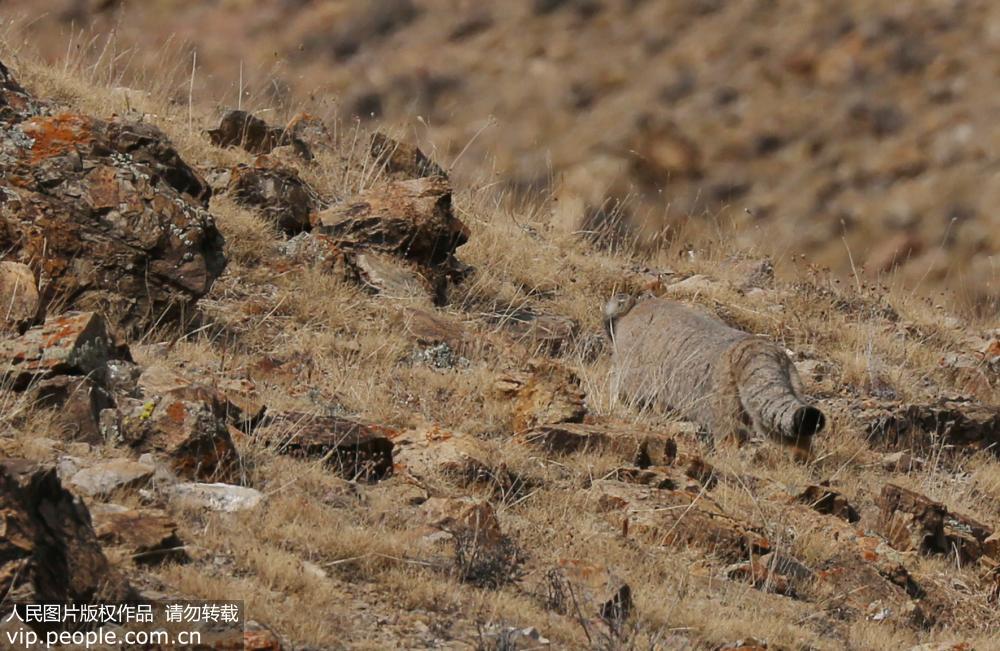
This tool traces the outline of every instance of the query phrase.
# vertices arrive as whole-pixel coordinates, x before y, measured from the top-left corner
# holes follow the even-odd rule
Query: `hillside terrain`
[[[998,186],[1000,5],[989,0],[802,2],[795,1],[513,0],[497,3],[451,0],[136,2],[69,0],[9,0],[4,5],[12,18],[23,14],[27,40],[54,61],[81,47],[102,51],[109,69],[158,70],[153,77],[173,79],[173,100],[187,104],[191,63],[197,63],[194,96],[229,106],[293,113],[303,105],[316,115],[402,125],[409,136],[465,179],[495,174],[496,181],[518,191],[547,193],[562,228],[592,232],[599,238],[636,237],[648,246],[683,237],[693,229],[709,235],[721,224],[738,243],[783,258],[799,256],[846,277],[854,266],[875,282],[891,281],[923,292],[942,291],[988,315],[1000,310]]]
[[[212,648],[283,649],[836,649],[987,650],[1000,648],[1000,323],[981,303],[945,309],[939,296],[853,275],[848,282],[810,258],[770,256],[723,222],[650,247],[607,244],[563,226],[549,196],[498,184],[493,174],[451,173],[451,154],[417,147],[411,133],[316,114],[231,111],[167,85],[129,85],[83,54],[53,64],[9,32],[0,47],[0,508],[0,616],[15,602],[240,598],[251,623],[240,637],[215,641]],[[828,422],[805,458],[771,440],[730,441],[669,414],[644,409],[617,394],[601,307],[616,292],[673,298],[784,348]],[[598,21],[612,3],[535,3],[546,20]],[[947,167],[982,181],[974,200],[989,197],[985,161]],[[736,10],[726,3],[678,3],[715,21]],[[775,188],[778,204],[800,198],[790,189]],[[988,224],[984,208],[960,232]],[[651,11],[662,3],[633,2],[631,12]],[[864,147],[829,135],[831,148]],[[239,9],[237,2],[205,5],[212,11]],[[400,31],[382,29],[387,49]]]

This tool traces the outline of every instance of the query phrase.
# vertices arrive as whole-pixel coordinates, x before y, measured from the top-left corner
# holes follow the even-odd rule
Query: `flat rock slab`
[[[263,493],[253,488],[221,483],[181,483],[171,487],[167,490],[172,502],[184,507],[230,513],[253,510],[264,501],[265,497]]]
[[[688,428],[681,424],[675,429],[665,428],[661,431],[651,431],[645,427],[620,423],[579,423],[568,422],[539,425],[521,433],[516,437],[523,443],[540,448],[554,455],[593,452],[602,452],[614,454],[623,460],[643,468],[655,465],[672,465],[677,457],[677,449],[674,436],[684,434]]]
[[[170,560],[177,561],[186,559],[182,541],[177,534],[177,524],[163,511],[156,509],[129,509],[116,505],[94,505],[91,512],[96,534],[103,545],[120,549],[125,555],[141,564],[152,564]]]
[[[427,278],[411,265],[389,256],[372,253],[361,253],[356,256],[355,263],[361,284],[365,288],[381,296],[418,305],[430,306],[434,304],[436,291]]]
[[[664,490],[609,480],[593,481],[588,491],[596,510],[604,514],[609,523],[626,538],[637,538],[654,545],[692,545],[706,549],[734,562],[742,560],[751,554],[763,554],[771,551],[771,542],[752,525],[725,513],[710,499],[682,490]]]
[[[78,471],[69,481],[70,485],[79,492],[92,497],[108,495],[116,491],[139,486],[151,479],[156,467],[127,459],[113,459]]]
[[[996,454],[1000,445],[1000,407],[978,403],[946,400],[935,404],[894,405],[879,406],[861,411],[858,417],[865,427],[872,441],[890,448],[930,447],[943,441],[949,444],[992,449]]]
[[[494,448],[468,434],[449,431],[436,426],[430,426],[404,432],[394,439],[394,460],[396,468],[422,480],[438,477],[446,478],[460,485],[477,484],[495,484],[509,489],[513,481],[504,467],[492,460],[499,456]]]
[[[1000,538],[994,535],[994,529],[968,516],[951,511],[943,504],[932,500],[921,494],[894,484],[885,484],[877,502],[880,508],[880,531],[893,547],[901,551],[917,551],[927,554],[948,554],[957,553],[963,565],[975,561],[984,555],[996,558],[1000,555]]]

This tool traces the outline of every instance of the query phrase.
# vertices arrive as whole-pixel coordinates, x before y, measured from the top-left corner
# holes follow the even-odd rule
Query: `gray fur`
[[[615,378],[621,395],[638,403],[674,412],[707,428],[715,435],[735,434],[744,437],[751,431],[767,436],[794,441],[804,440],[823,429],[825,419],[821,412],[805,400],[799,375],[783,350],[767,340],[730,327],[713,317],[674,301],[657,298],[635,304],[612,320],[609,327],[613,329]]]
[[[604,328],[607,335],[613,340],[614,338],[614,331],[617,320],[629,312],[636,305],[636,299],[631,294],[625,293],[616,293],[605,305],[603,315]]]

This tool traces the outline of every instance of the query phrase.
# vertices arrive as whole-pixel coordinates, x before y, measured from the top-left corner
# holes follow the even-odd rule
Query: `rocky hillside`
[[[945,290],[988,315],[1000,311],[998,187],[997,68],[1000,52],[1000,4],[987,0],[811,2],[775,1],[509,0],[498,4],[459,0],[140,2],[65,0],[14,0],[6,3],[12,16],[24,13],[28,40],[57,61],[77,47],[101,52],[108,75],[145,70],[158,83],[169,77],[176,102],[188,103],[191,63],[198,63],[193,86],[197,97],[274,112],[306,104],[318,115],[402,125],[465,179],[495,174],[513,189],[552,191],[550,208],[563,229],[594,231],[601,238],[636,235],[648,245],[715,232],[720,222],[737,242],[782,257],[803,256],[814,265],[925,291]],[[162,58],[173,62],[164,76]]]
[[[0,506],[6,523],[0,545],[0,615],[15,601],[241,598],[252,622],[242,636],[247,649],[996,649],[1000,588],[1000,329],[972,313],[947,313],[911,292],[851,283],[795,259],[771,260],[727,237],[691,238],[651,252],[609,251],[554,226],[545,200],[507,201],[495,185],[450,180],[440,158],[381,133],[342,128],[305,113],[283,124],[104,82],[100,66],[51,66],[6,44],[0,56],[0,366]],[[696,306],[785,348],[828,422],[805,459],[766,439],[737,445],[669,415],[642,410],[616,396],[600,309],[607,297],[618,291],[666,296]],[[598,10],[534,3],[540,12],[584,23],[602,16]],[[213,640],[212,649],[232,648],[238,637]]]

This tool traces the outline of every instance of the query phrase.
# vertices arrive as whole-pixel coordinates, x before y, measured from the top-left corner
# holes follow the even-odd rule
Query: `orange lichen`
[[[92,132],[92,120],[84,116],[72,114],[61,114],[54,116],[41,116],[32,118],[23,123],[22,128],[23,132],[34,140],[31,149],[31,162],[36,163],[45,159],[63,155],[74,150],[81,145],[89,145],[94,139]]]
[[[182,401],[176,401],[169,405],[166,412],[169,419],[177,423],[183,423],[186,417],[187,411],[185,405]]]

